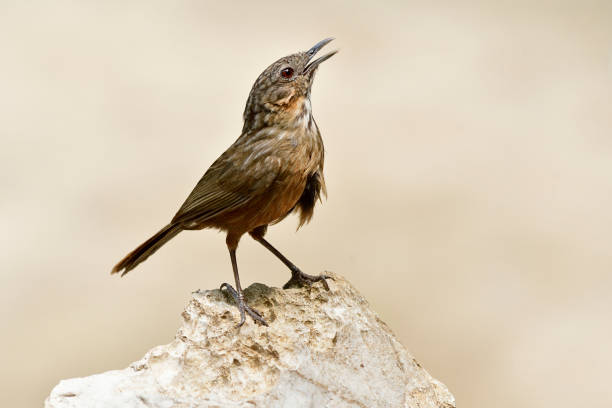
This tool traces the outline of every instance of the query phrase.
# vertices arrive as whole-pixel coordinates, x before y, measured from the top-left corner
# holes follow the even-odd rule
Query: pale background
[[[295,234],[295,217],[270,229],[269,239],[307,272],[335,271],[348,277],[428,371],[447,385],[462,407],[611,407],[612,323],[612,2],[478,2],[464,3],[251,2],[247,3],[82,1],[32,2],[3,0],[0,4],[0,223],[1,227],[0,322],[0,407],[37,407],[60,379],[125,367],[154,345],[171,342],[190,292],[233,281],[223,236],[211,231],[183,233],[124,279],[108,275],[113,264],[168,221],[207,167],[240,134],[242,110],[252,82],[270,62],[333,35],[340,53],[321,67],[313,91],[313,110],[326,142],[329,199],[316,210],[313,222]],[[244,283],[282,284],[290,275],[279,261],[247,237],[237,253]]]

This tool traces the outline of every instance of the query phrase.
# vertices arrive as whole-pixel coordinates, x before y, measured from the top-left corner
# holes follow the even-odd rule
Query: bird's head
[[[307,51],[299,52],[279,59],[263,71],[254,83],[248,98],[243,117],[245,122],[243,131],[251,129],[274,125],[290,126],[295,119],[304,114],[310,115],[310,93],[315,74],[319,65],[338,52],[333,51],[315,59],[314,57],[320,49],[333,40],[332,37],[319,42]]]

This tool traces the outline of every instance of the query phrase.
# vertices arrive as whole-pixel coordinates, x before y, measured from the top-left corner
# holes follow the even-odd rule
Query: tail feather
[[[112,270],[111,275],[123,271],[120,276],[123,276],[142,262],[155,252],[171,239],[183,230],[180,226],[173,224],[169,224],[161,230],[123,258]]]

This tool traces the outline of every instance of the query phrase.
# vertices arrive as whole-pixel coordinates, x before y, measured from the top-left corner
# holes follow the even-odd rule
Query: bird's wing
[[[266,191],[278,176],[281,170],[281,159],[274,154],[273,145],[269,140],[251,140],[242,137],[217,159],[200,180],[172,220],[173,223],[188,224],[194,222],[203,222],[221,214],[237,209],[247,204],[250,200]]]

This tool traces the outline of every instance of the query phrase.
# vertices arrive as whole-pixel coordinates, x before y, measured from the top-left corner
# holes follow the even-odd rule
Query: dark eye
[[[281,76],[285,78],[290,78],[292,77],[294,72],[293,68],[289,67],[288,67],[281,70]]]

